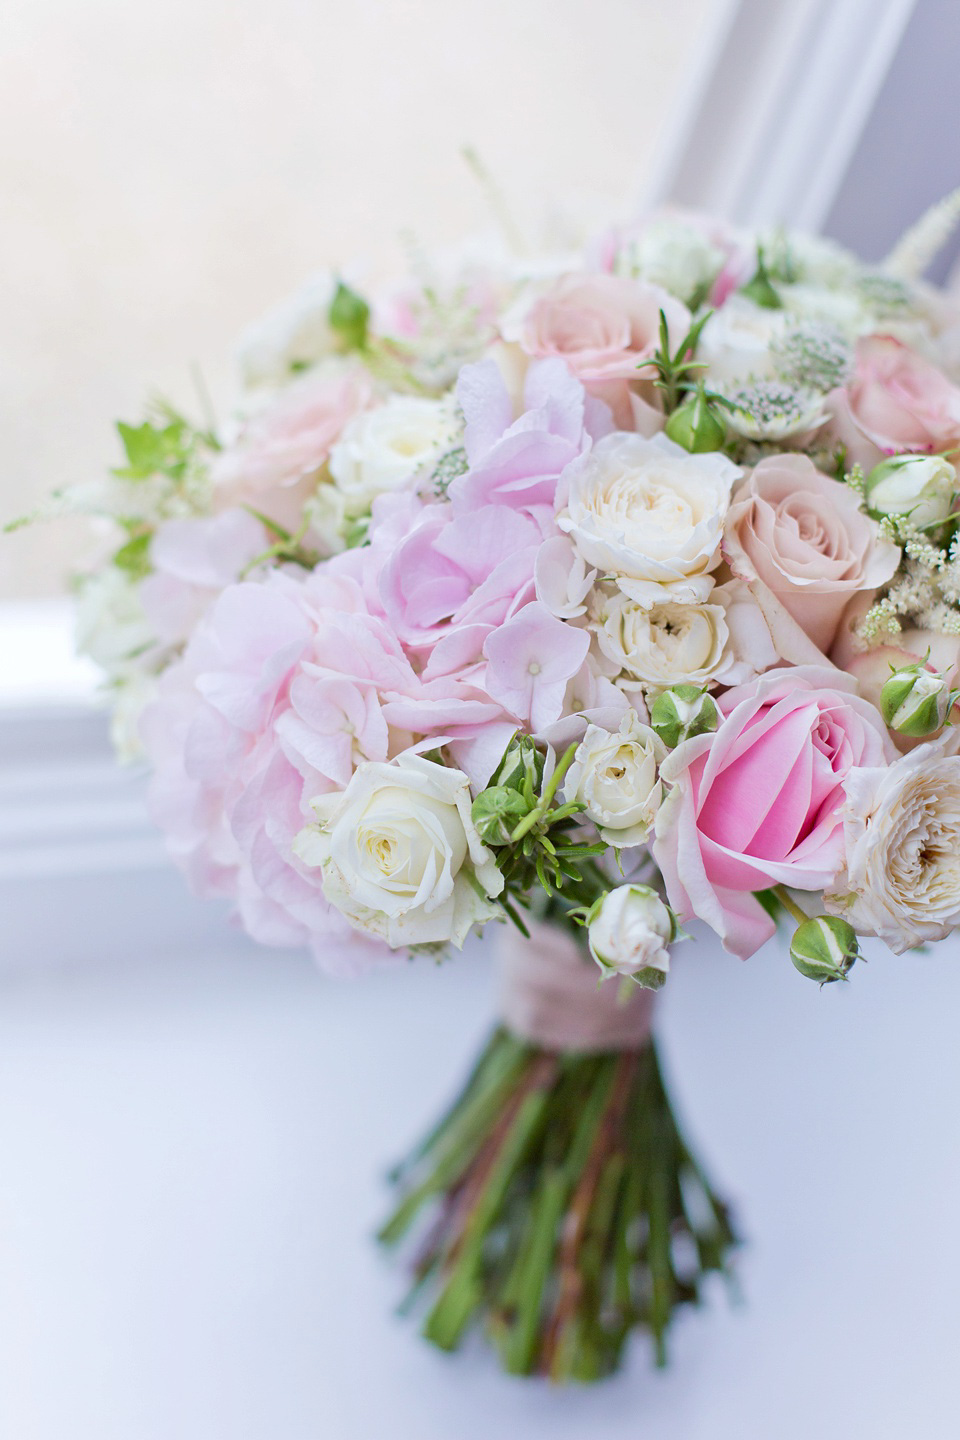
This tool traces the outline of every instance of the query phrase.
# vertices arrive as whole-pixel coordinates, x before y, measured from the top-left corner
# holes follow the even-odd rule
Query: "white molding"
[[[743,225],[783,223],[817,231],[829,212],[917,0],[719,0],[706,27],[674,129],[665,142],[646,198],[649,205],[667,201],[708,210]]]
[[[170,867],[163,843],[149,817],[145,801],[146,778],[143,771],[120,767],[114,757],[105,713],[64,705],[0,710],[0,883],[42,877],[118,873]]]

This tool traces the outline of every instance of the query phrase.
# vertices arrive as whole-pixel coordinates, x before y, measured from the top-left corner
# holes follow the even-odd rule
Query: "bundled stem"
[[[658,1363],[666,1363],[666,1331],[676,1306],[698,1301],[706,1274],[726,1271],[735,1239],[729,1218],[690,1152],[673,1116],[653,1042],[638,1050],[592,1054],[551,1052],[526,1043],[501,1028],[493,1034],[462,1094],[443,1120],[394,1176],[403,1194],[379,1238],[394,1245],[418,1227],[421,1239],[413,1259],[414,1282],[407,1304],[426,1303],[425,1336],[444,1351],[456,1349],[470,1329],[482,1323],[510,1374],[546,1374],[556,1381],[593,1381],[617,1369],[629,1333],[639,1327],[651,1331]]]

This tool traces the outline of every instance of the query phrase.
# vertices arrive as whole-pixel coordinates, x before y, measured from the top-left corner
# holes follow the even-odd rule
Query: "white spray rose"
[[[295,293],[279,303],[242,332],[237,347],[237,362],[243,383],[248,387],[281,385],[296,368],[310,365],[336,350],[335,337],[329,322],[329,311],[336,289],[336,279],[328,272],[322,272],[311,278]]]
[[[359,414],[347,425],[340,439],[332,448],[329,463],[330,472],[346,500],[348,512],[356,516],[367,511],[377,495],[397,488],[454,443],[454,412],[450,401],[400,395],[394,395],[382,405]]]
[[[868,508],[877,515],[908,515],[912,523],[920,527],[944,521],[951,511],[958,489],[956,468],[941,455],[910,455],[894,456],[878,464],[866,478],[864,491]]]
[[[688,304],[701,302],[726,260],[724,253],[712,243],[703,230],[676,217],[666,216],[652,220],[626,249],[620,268],[646,281],[657,284]]]
[[[659,989],[665,981],[669,968],[669,946],[676,936],[676,923],[671,912],[653,889],[640,884],[624,884],[606,893],[590,920],[588,936],[591,953],[605,975],[630,976],[647,988]]]
[[[732,484],[743,473],[720,453],[690,454],[660,433],[651,440],[631,432],[615,432],[601,439],[591,451],[568,466],[562,477],[557,525],[569,535],[585,563],[615,577],[622,591],[641,603],[652,604],[659,600],[689,601],[705,598],[712,585],[708,572],[719,562],[719,542]]]
[[[640,844],[647,838],[662,799],[663,789],[658,777],[658,765],[667,753],[665,747],[651,728],[642,723],[634,711],[628,711],[621,720],[618,731],[612,733],[594,724],[589,724],[564,780],[563,795],[566,802],[579,801],[585,806],[585,814],[598,828],[601,838],[611,845],[622,847]]]
[[[784,311],[759,306],[745,296],[735,295],[711,315],[701,334],[697,349],[697,361],[708,365],[704,376],[711,387],[721,389],[755,380],[773,379],[775,372],[775,360],[771,348],[785,333],[788,323]]]
[[[690,604],[660,603],[645,608],[620,593],[607,596],[597,593],[595,600],[596,619],[593,626],[601,652],[618,666],[622,676],[646,686],[665,688],[682,683],[704,685],[722,669],[728,656],[729,631],[724,605],[708,603]]]
[[[343,793],[318,797],[313,803],[319,821],[298,834],[293,850],[305,864],[322,868],[324,897],[357,928],[380,937],[393,947],[450,942],[459,948],[473,926],[501,912],[491,901],[504,887],[493,853],[482,843],[471,818],[471,795],[466,775],[407,752],[391,762],[369,762],[359,765]]]
[[[827,910],[848,920],[858,932],[877,935],[896,953],[947,937],[960,923],[960,756],[943,754],[939,742],[922,745],[886,768],[854,768],[845,780],[846,803],[843,810],[845,866],[833,895],[825,896]]]

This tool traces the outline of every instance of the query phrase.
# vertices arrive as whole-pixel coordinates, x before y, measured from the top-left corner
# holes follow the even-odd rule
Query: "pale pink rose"
[[[857,342],[855,375],[845,388],[828,396],[834,437],[847,445],[849,459],[870,468],[885,454],[950,451],[960,443],[960,389],[949,381],[942,371],[900,341],[889,335],[870,335]]]
[[[896,756],[879,713],[856,694],[853,680],[830,668],[800,667],[770,671],[751,683],[726,692],[717,702],[723,718],[718,731],[682,742],[661,766],[661,779],[671,787],[657,817],[654,855],[665,879],[669,900],[683,921],[696,916],[712,926],[730,951],[746,959],[773,933],[774,926],[753,893],[781,883],[803,890],[819,890],[830,884],[843,864],[843,783],[853,766],[879,766]]]
[[[899,548],[881,538],[877,524],[861,511],[858,494],[844,484],[820,473],[805,455],[778,455],[762,460],[737,488],[724,525],[723,552],[733,572],[749,584],[765,614],[780,655],[792,663],[815,662],[829,651],[850,598],[862,591],[873,592],[892,577],[900,560]]]
[[[659,286],[608,274],[570,274],[559,278],[535,300],[516,327],[504,326],[505,338],[517,340],[526,354],[537,357],[559,356],[591,392],[609,403],[619,426],[630,427],[633,421],[629,382],[646,381],[652,401],[652,373],[637,370],[639,365],[650,358],[659,345],[660,311],[664,311],[672,346],[677,346],[690,327],[691,317],[687,307]]]
[[[372,394],[371,380],[360,367],[308,374],[286,387],[270,405],[246,420],[235,442],[218,456],[212,470],[217,508],[249,504],[286,528],[295,529],[300,525],[303,502],[315,487],[317,475],[347,423],[369,404]]]

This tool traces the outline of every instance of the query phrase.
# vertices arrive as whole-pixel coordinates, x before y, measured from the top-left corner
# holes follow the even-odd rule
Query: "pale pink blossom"
[[[726,949],[746,959],[774,932],[774,925],[753,894],[778,884],[816,891],[830,885],[843,864],[843,783],[854,767],[882,765],[895,755],[879,712],[856,694],[853,680],[829,668],[799,667],[770,671],[749,684],[732,689],[717,699],[723,719],[718,731],[683,741],[661,766],[662,780],[671,788],[657,816],[654,854],[665,880],[669,899],[682,921],[697,916],[719,933]]]

